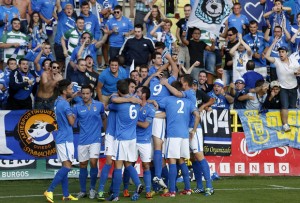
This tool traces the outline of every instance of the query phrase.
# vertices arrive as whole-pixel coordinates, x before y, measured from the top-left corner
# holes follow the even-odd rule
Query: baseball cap
[[[222,87],[224,87],[224,82],[220,79],[216,79],[214,83],[214,85],[218,85]]]
[[[280,83],[276,80],[275,80],[271,82],[270,85],[271,88],[276,87],[280,87]]]
[[[238,78],[235,82],[235,83],[240,82],[244,83],[245,85],[245,80],[242,78]]]
[[[282,50],[286,50],[284,51],[288,52],[288,48],[286,46],[282,46],[278,48],[278,51]]]
[[[193,82],[193,84],[198,84],[198,81],[194,79]]]

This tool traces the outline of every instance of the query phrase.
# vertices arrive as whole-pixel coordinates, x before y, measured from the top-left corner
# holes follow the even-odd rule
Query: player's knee
[[[87,168],[88,162],[89,161],[84,161],[86,162],[80,162],[79,167],[82,168]]]
[[[198,152],[194,154],[195,159],[198,161],[200,161],[204,159],[205,158],[203,152]]]
[[[146,170],[150,170],[150,163],[148,162],[143,162],[142,164],[144,172]]]

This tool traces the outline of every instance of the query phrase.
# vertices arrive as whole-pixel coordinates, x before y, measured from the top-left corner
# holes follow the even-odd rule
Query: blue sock
[[[166,167],[165,165],[162,169],[162,176],[166,185],[168,185],[168,181],[169,179],[168,175],[169,173],[167,165]]]
[[[90,168],[90,189],[96,190],[95,189],[95,187],[97,179],[98,172],[98,168],[97,167],[95,168]]]
[[[136,187],[141,184],[139,177],[135,168],[131,165],[125,168],[129,171],[130,176]]]
[[[80,186],[80,191],[86,193],[86,185],[88,174],[87,168],[80,168],[79,180]]]
[[[201,169],[202,169],[205,181],[206,181],[206,188],[212,188],[212,183],[210,173],[210,169],[208,163],[206,159],[202,159],[204,160],[199,161]]]
[[[60,183],[61,183],[64,178],[68,176],[68,171],[69,173],[70,169],[65,167],[62,167],[56,174],[48,189],[46,190],[49,192],[53,192],[56,186]]]
[[[126,168],[125,167],[123,174],[123,184],[124,188],[122,189],[126,190],[127,189],[128,191],[130,177],[130,173],[128,169]]]
[[[169,190],[170,192],[174,192],[176,191],[175,188],[176,184],[177,170],[176,164],[169,164]]]
[[[190,185],[189,172],[188,168],[185,163],[181,163],[183,164],[180,164],[181,172],[183,177],[185,188],[185,190],[189,190],[191,189]]]
[[[111,181],[111,185],[110,186],[109,191],[113,191],[114,175],[115,171],[113,170]]]
[[[105,164],[103,168],[102,169],[100,177],[98,192],[102,191],[102,192],[104,191],[104,187],[108,177],[110,169],[111,169],[111,165]]]
[[[62,186],[63,195],[64,197],[68,197],[69,196],[68,183],[68,176],[64,176],[64,177],[61,182]]]
[[[143,172],[144,180],[146,192],[151,192],[151,174],[150,170],[147,170]]]
[[[162,151],[160,150],[155,150],[154,152],[153,163],[154,161],[155,172],[155,176],[158,176],[156,177],[161,178],[162,168]]]
[[[122,181],[122,169],[114,169],[114,176],[113,180],[114,180],[112,185],[112,189],[114,197],[118,197],[119,196],[120,188]]]
[[[200,163],[198,161],[194,161],[193,163],[192,161],[192,166],[196,181],[197,187],[197,188],[201,189],[203,188],[202,177],[202,170],[200,166]]]

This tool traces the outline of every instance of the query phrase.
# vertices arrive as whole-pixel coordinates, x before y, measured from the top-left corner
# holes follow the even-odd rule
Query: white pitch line
[[[263,190],[300,190],[300,188],[284,187],[277,187],[273,188],[267,187],[269,188],[232,188],[216,189],[213,190],[217,191],[246,191]],[[0,196],[0,199],[17,198],[18,198],[41,197],[45,195],[19,195],[17,196]],[[53,196],[61,196],[64,194],[56,194]],[[271,185],[270,185],[268,186],[273,186]],[[131,191],[129,192],[134,192],[132,191]]]
[[[289,187],[284,186],[276,185],[267,185],[275,188],[284,189],[294,189]]]

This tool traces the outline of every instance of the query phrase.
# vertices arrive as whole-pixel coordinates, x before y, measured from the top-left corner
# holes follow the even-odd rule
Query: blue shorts
[[[292,109],[296,108],[297,96],[297,87],[296,87],[292,89],[287,89],[281,88],[280,93],[281,110],[282,109]]]

